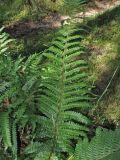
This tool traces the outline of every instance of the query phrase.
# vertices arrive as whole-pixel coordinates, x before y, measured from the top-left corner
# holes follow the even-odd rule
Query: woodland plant
[[[9,52],[8,44],[13,42],[3,31],[3,29],[0,30],[0,105],[0,131],[2,139],[1,144],[2,149],[0,158],[13,160],[88,160],[119,160],[120,150],[120,130],[110,131],[100,128],[96,129],[96,134],[93,133],[92,138],[88,137],[92,123],[87,115],[88,111],[92,108],[91,101],[91,86],[89,82],[88,65],[84,58],[84,48],[80,44],[81,37],[80,33],[83,29],[78,29],[74,23],[63,27],[59,32],[56,38],[52,43],[51,47],[39,54],[33,54],[27,58],[19,57],[15,59],[12,56]]]
[[[29,123],[33,126],[35,122],[30,120],[29,115],[34,114],[36,111],[35,96],[37,97],[38,96],[36,92],[37,92],[40,84],[40,62],[41,60],[40,55],[35,54],[31,56],[26,60],[24,58],[18,57],[18,58],[14,60],[10,54],[8,49],[8,45],[12,40],[8,38],[7,34],[6,34],[2,32],[3,28],[2,28],[0,32],[0,85],[0,120],[1,124],[0,124],[4,145],[6,151],[9,147],[10,148],[15,152],[15,148],[16,149],[16,153],[15,153],[17,156],[17,148],[13,147],[18,145],[13,143],[17,143],[17,134],[15,133],[17,129],[24,128],[25,125]],[[39,83],[38,85],[37,79],[39,79]],[[39,73],[38,71],[39,68]]]
[[[40,120],[41,127],[36,129],[37,133],[39,133],[35,139],[39,139],[39,143],[37,142],[32,143],[26,148],[25,152],[33,155],[35,160],[40,159],[54,159],[58,157],[61,158],[66,154],[70,155],[70,154],[74,153],[75,144],[80,137],[86,137],[89,130],[88,125],[90,124],[90,120],[81,112],[87,110],[91,107],[90,103],[89,88],[89,84],[87,80],[87,64],[82,58],[83,50],[79,43],[80,35],[75,33],[80,31],[73,26],[68,26],[63,28],[58,36],[51,47],[42,54],[49,60],[43,69],[42,68],[41,95],[39,101],[39,105],[38,109],[43,114],[37,118]],[[44,141],[42,140],[44,137]]]

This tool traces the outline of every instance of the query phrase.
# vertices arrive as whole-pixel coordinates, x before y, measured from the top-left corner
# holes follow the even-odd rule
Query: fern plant
[[[41,143],[34,143],[26,148],[26,153],[30,154],[35,152],[35,160],[39,159],[50,160],[54,159],[53,157],[59,156],[60,153],[74,153],[74,145],[72,141],[76,142],[79,137],[86,137],[86,133],[88,132],[88,125],[90,124],[90,120],[83,114],[82,115],[82,110],[85,110],[92,106],[90,104],[89,88],[89,84],[87,81],[87,64],[82,58],[83,50],[79,43],[80,35],[78,34],[79,30],[74,27],[74,26],[66,26],[61,30],[59,35],[53,43],[53,45],[46,51],[42,54],[48,59],[45,66],[42,70],[41,95],[38,100],[39,104],[39,110],[42,115],[36,118],[40,125],[39,131],[37,132],[38,128],[37,127],[36,134],[38,133],[37,138],[39,137]],[[38,148],[36,150],[35,147],[37,144]]]
[[[9,116],[8,112],[5,112],[5,111],[7,108],[9,104],[9,101],[7,95],[3,97],[2,96],[3,93],[9,85],[9,83],[4,81],[3,80],[3,74],[1,74],[5,71],[6,72],[4,67],[5,67],[4,61],[6,58],[6,52],[8,52],[8,45],[12,40],[13,39],[9,39],[7,34],[2,32],[4,28],[3,26],[0,30],[0,96],[1,94],[0,98],[0,102],[1,101],[3,105],[3,109],[0,105],[0,127],[2,132],[3,138],[3,140],[5,148],[6,150],[8,147],[12,147],[11,137],[10,130],[10,125]]]
[[[0,87],[0,129],[1,131],[5,149],[11,148],[15,158],[17,155],[17,136],[16,131],[17,133],[16,124],[18,127],[18,131],[20,128],[24,128],[27,125],[31,125],[31,129],[35,128],[36,121],[31,121],[30,117],[29,116],[37,111],[36,107],[35,96],[39,97],[39,91],[38,91],[40,84],[40,70],[41,56],[36,54],[29,56],[30,57],[26,59],[19,57],[15,59],[11,58],[13,57],[9,54],[9,47],[8,43],[12,41],[8,36],[7,34],[3,32],[3,28],[2,27],[0,34]]]
[[[84,139],[84,140],[79,142],[77,145],[75,155],[75,159],[73,160],[119,160],[120,158],[120,129],[116,129],[115,131],[110,131],[106,129],[98,128],[96,131],[96,135],[89,143],[89,140],[88,139]]]

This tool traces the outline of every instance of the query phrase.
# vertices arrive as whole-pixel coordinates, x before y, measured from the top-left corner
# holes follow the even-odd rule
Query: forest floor
[[[6,31],[12,35],[13,36],[17,38],[18,37],[27,36],[25,35],[33,34],[33,32],[37,32],[37,31],[41,30],[45,31],[46,30],[59,28],[61,26],[61,22],[71,18],[70,16],[66,16],[64,15],[62,16],[58,14],[55,12],[50,14],[44,18],[39,20],[29,20],[25,21],[21,20],[19,22],[19,18],[17,21],[9,22],[7,23],[9,24],[5,24]],[[103,0],[99,1],[95,1],[88,4],[86,8],[85,8],[83,12],[78,13],[74,16],[81,17],[76,19],[78,20],[76,21],[82,21],[83,18],[88,17],[97,16],[95,15],[102,14],[104,12],[117,6],[120,5],[120,0],[112,0],[110,1]]]

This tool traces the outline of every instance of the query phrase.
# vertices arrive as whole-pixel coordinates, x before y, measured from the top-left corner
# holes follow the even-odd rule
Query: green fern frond
[[[10,123],[9,116],[8,112],[0,112],[0,128],[2,132],[2,133],[3,142],[6,150],[8,147],[12,147],[11,136],[11,128]]]
[[[88,1],[86,0],[73,0],[75,1],[67,0],[62,0],[64,1],[63,5],[61,9],[62,13],[70,14],[70,15],[74,13],[83,9],[83,5]]]
[[[75,160],[119,160],[120,158],[120,129],[116,129],[115,131],[111,131],[104,129],[100,129],[100,128],[96,130],[96,135],[89,143],[88,139],[84,139],[84,140],[79,142],[76,147],[75,158]]]
[[[56,154],[56,150],[63,152],[73,153],[74,151],[72,143],[72,139],[76,140],[80,137],[86,137],[86,134],[89,130],[87,126],[90,124],[90,120],[84,115],[81,112],[82,109],[85,109],[90,107],[89,87],[89,83],[87,81],[88,74],[87,73],[87,64],[80,56],[82,57],[83,52],[82,48],[78,42],[81,36],[77,35],[75,26],[65,26],[65,28],[60,31],[58,38],[54,41],[52,46],[43,54],[49,61],[43,69],[42,72],[42,94],[39,101],[40,104],[39,111],[42,112],[45,117],[40,123],[43,130],[47,130],[51,137],[47,139],[50,140],[52,145],[51,150],[51,154]],[[77,108],[77,111],[74,109]]]
[[[0,27],[0,55],[5,54],[6,54],[6,52],[8,49],[8,45],[12,40],[13,42],[13,40],[9,38],[9,36],[5,33],[3,32],[4,28],[3,26],[1,29]]]

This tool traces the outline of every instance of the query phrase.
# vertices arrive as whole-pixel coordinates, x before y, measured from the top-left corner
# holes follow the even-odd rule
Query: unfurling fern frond
[[[4,142],[5,149],[7,149],[7,148],[12,146],[11,139],[11,134],[10,130],[11,130],[9,118],[9,116],[8,112],[0,112],[0,129],[2,132],[3,144]]]
[[[88,139],[84,139],[83,142],[78,143],[77,148],[76,146],[75,160],[119,160],[120,158],[120,129],[116,129],[115,131],[111,131],[104,129],[100,129],[100,128],[96,130],[96,135],[89,143]]]
[[[89,130],[87,126],[89,125],[90,121],[85,115],[83,115],[81,111],[85,109],[90,107],[90,103],[89,90],[88,92],[89,85],[87,81],[88,74],[87,73],[87,63],[82,59],[82,55],[83,51],[82,46],[79,45],[79,38],[80,40],[79,31],[73,26],[65,26],[60,32],[60,34],[57,39],[53,43],[53,44],[43,55],[49,59],[45,67],[42,72],[42,94],[40,98],[40,105],[39,110],[44,115],[40,117],[41,121],[41,128],[40,132],[47,131],[46,144],[49,140],[52,145],[50,152],[50,157],[58,150],[61,152],[65,152],[72,153],[73,151],[72,140],[77,140],[80,136],[85,137],[87,132]]]

